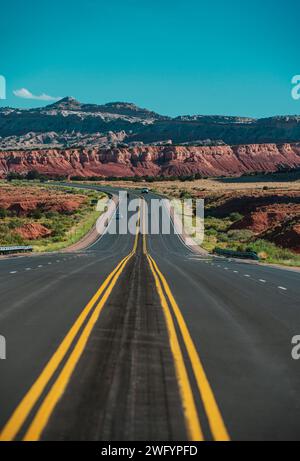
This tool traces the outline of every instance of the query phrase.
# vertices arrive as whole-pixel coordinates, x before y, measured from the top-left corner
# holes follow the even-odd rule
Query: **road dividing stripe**
[[[204,439],[195,403],[193,394],[189,380],[183,357],[176,332],[176,330],[171,313],[158,276],[155,271],[153,264],[147,251],[146,230],[146,212],[145,202],[143,199],[143,220],[142,224],[143,244],[143,252],[146,256],[149,263],[150,269],[154,277],[156,287],[164,314],[169,337],[170,346],[175,366],[176,375],[180,393],[187,430],[189,439],[192,441],[203,441]]]
[[[207,416],[210,428],[213,436],[216,441],[229,441],[230,438],[228,433],[220,411],[199,356],[186,324],[181,312],[178,306],[167,282],[154,260],[150,255],[147,255],[153,266],[164,288],[167,297],[171,305],[179,327],[186,348],[188,353],[198,387]]]
[[[186,368],[184,362],[183,356],[181,351],[174,324],[169,308],[158,277],[154,269],[153,264],[148,254],[147,256],[151,270],[154,277],[157,290],[164,313],[168,331],[171,350],[174,359],[176,374],[182,401],[184,414],[189,438],[192,441],[203,441],[203,434],[201,429],[196,407]]]
[[[147,250],[145,223],[145,206],[143,206],[143,250],[147,257],[152,272],[155,279],[157,289],[165,315],[170,338],[171,347],[175,363],[183,404],[188,431],[192,440],[203,440],[203,435],[198,417],[193,395],[189,394],[192,392],[189,382],[183,358],[178,341],[174,324],[166,299],[167,297],[174,313],[177,322],[190,360],[199,391],[207,416],[210,428],[213,436],[216,441],[229,441],[230,438],[215,398],[199,356],[184,319],[166,280],[154,260],[150,255]],[[161,287],[163,286],[166,296],[166,298]]]
[[[136,251],[138,242],[139,228],[139,218],[138,218],[136,235],[133,249],[131,253],[120,261],[116,267],[107,277],[98,290],[83,310],[56,351],[47,364],[37,379],[13,413],[0,434],[0,441],[9,441],[14,439],[18,433],[52,377],[70,349],[76,336],[90,313],[104,291],[107,290],[100,302],[96,307],[91,317],[79,339],[73,351],[77,350],[77,360],[72,362],[74,365],[73,370],[83,350],[79,348],[78,344],[85,346],[86,342],[94,324],[91,320],[97,316],[96,321],[99,316],[103,306],[117,280],[128,262]],[[34,428],[35,436],[43,430],[42,423],[45,419],[45,408],[42,415],[43,419],[39,418],[39,424],[36,417],[35,417],[30,428],[30,434],[27,432],[25,437],[32,436]],[[63,374],[65,368],[73,355],[71,355],[67,363],[59,376],[62,376],[60,389],[65,389],[65,380],[66,372]],[[45,400],[47,400],[47,409],[50,409],[48,395]],[[88,326],[92,325],[91,330],[88,330]],[[37,414],[40,414],[41,407]],[[79,355],[78,350],[82,350]],[[66,375],[70,377],[71,373]],[[102,305],[103,298],[105,300]],[[53,403],[53,395],[51,401]],[[87,337],[87,330],[89,332]],[[68,369],[70,371],[70,364]]]
[[[14,412],[4,427],[0,435],[0,441],[11,440],[16,436],[29,414],[35,404],[41,395],[49,381],[64,358],[72,344],[73,341],[93,307],[111,281],[113,277],[122,266],[128,259],[130,255],[127,255],[109,275],[89,302],[81,313],[56,351],[49,361],[40,375]]]
[[[79,338],[71,354],[58,377],[42,403],[33,420],[23,439],[25,441],[38,441],[57,403],[62,396],[65,390],[75,368],[84,350],[91,333],[100,315],[103,308],[115,285],[130,258],[132,257],[133,252],[121,266],[114,276],[112,281],[98,304],[94,310],[91,316]]]

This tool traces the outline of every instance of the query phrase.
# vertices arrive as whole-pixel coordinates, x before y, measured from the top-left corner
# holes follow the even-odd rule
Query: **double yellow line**
[[[195,401],[177,334],[173,316],[175,319],[182,339],[187,352],[199,393],[204,406],[212,436],[217,441],[229,441],[230,439],[220,411],[194,343],[180,309],[163,274],[159,269],[156,263],[147,251],[146,232],[145,225],[146,221],[145,206],[143,200],[143,218],[142,222],[143,244],[143,251],[147,258],[150,266],[151,271],[154,277],[157,290],[163,310],[169,335],[169,339],[175,367],[189,439],[193,441],[199,441],[204,440],[204,436],[201,427]]]
[[[133,250],[129,255],[122,259],[115,269],[111,272],[90,301],[83,310],[58,348],[45,367],[42,372],[13,413],[0,434],[0,441],[14,440],[18,435],[33,412],[34,414],[22,440],[31,441],[39,440],[57,403],[62,396],[65,390],[103,308],[126,265],[136,252],[139,238],[141,216],[140,207]],[[229,440],[229,436],[208,380],[187,326],[168,284],[153,258],[148,254],[145,229],[145,206],[143,206],[143,251],[147,258],[154,280],[166,321],[170,346],[174,362],[189,439],[195,441],[204,440],[193,392],[180,344],[176,330],[177,326],[189,359],[191,367],[205,410],[213,438],[217,440]]]
[[[12,441],[18,434],[48,385],[50,381],[69,352],[71,352],[63,367],[38,408],[23,438],[24,441],[35,441],[39,439],[58,401],[64,392],[75,368],[84,350],[91,333],[107,300],[129,260],[133,257],[137,249],[140,226],[140,209],[139,209],[135,240],[133,249],[129,255],[124,258],[109,275],[83,310],[62,342],[41,373],[38,378],[19,404],[6,424],[0,434],[0,441]],[[76,337],[80,333],[79,338],[75,341]],[[71,348],[75,342],[73,350]]]

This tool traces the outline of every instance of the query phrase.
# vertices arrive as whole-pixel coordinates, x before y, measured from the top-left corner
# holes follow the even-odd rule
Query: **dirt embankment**
[[[0,188],[0,208],[14,213],[18,216],[28,216],[34,211],[66,213],[73,212],[79,208],[86,199],[86,197],[81,195],[69,195],[64,192],[56,191],[52,191],[48,189],[39,187],[24,187],[2,186]]]
[[[20,218],[19,225],[13,225],[11,232],[26,240],[38,240],[38,239],[51,236],[53,232],[41,223],[35,221],[49,213],[53,212],[61,214],[70,214],[75,212],[88,199],[84,196],[78,194],[74,195],[70,195],[65,192],[38,187],[16,187],[8,185],[0,187],[0,210],[2,218],[9,217],[13,220],[13,217]],[[29,218],[30,222],[23,222],[25,218]]]
[[[44,237],[50,236],[53,233],[47,227],[42,225],[38,223],[27,223],[17,228],[14,232],[23,238],[27,240],[35,240]]]
[[[219,218],[226,218],[232,213],[240,213],[243,217],[231,225],[230,230],[247,230],[252,231],[256,238],[260,238],[268,240],[284,248],[300,253],[300,191],[293,191],[287,192],[281,191],[255,191],[239,192],[235,191],[222,194],[211,195],[207,200],[209,207],[210,213]],[[198,195],[206,195],[202,193]]]

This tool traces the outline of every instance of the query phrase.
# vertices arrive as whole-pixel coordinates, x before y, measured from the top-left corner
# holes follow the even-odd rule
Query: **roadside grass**
[[[46,220],[41,224],[54,228],[55,235],[48,238],[44,238],[37,241],[33,244],[31,243],[34,248],[34,251],[43,252],[50,252],[57,251],[61,249],[66,248],[76,243],[82,239],[92,228],[95,224],[100,215],[99,211],[89,211],[91,212],[82,213],[79,221],[74,220],[71,226],[68,222],[64,222],[62,226],[61,223],[57,226],[50,222],[49,225]]]
[[[234,230],[230,229],[231,225],[243,218],[242,214],[235,212],[223,218],[217,218],[212,215],[213,203],[209,203],[206,211],[207,213],[204,222],[205,231],[204,240],[201,247],[212,253],[216,247],[238,251],[252,251],[257,253],[261,261],[272,264],[276,264],[294,267],[300,267],[300,255],[297,254],[287,249],[282,248],[267,240],[259,238],[251,231],[246,229]],[[180,191],[179,195],[182,199],[192,197],[188,191],[186,194]],[[176,190],[176,196],[178,196],[178,190]]]
[[[212,253],[216,247],[242,252],[247,251],[256,252],[262,262],[291,266],[300,267],[300,255],[297,254],[287,249],[282,248],[267,240],[256,237],[254,233],[247,229],[235,230],[231,230],[229,229],[233,221],[229,218],[220,219],[208,217],[205,220],[205,238],[202,247]]]
[[[70,212],[44,211],[38,208],[32,211],[26,216],[17,216],[15,213],[0,209],[0,245],[32,245],[35,252],[46,252],[57,251],[67,247],[77,242],[85,236],[92,228],[102,212],[96,211],[96,204],[100,198],[107,197],[104,193],[69,187],[57,186],[50,186],[34,182],[29,184],[25,181],[14,181],[13,186],[17,188],[21,186],[24,187],[46,188],[50,191],[57,191],[65,193],[67,198],[68,195],[76,194],[87,197],[86,199],[77,210]],[[37,223],[42,225],[51,231],[51,235],[47,237],[39,238],[35,240],[26,239],[15,233],[15,230],[29,223]]]

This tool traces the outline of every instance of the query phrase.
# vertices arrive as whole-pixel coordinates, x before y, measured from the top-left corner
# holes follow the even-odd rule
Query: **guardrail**
[[[215,248],[214,253],[221,256],[236,258],[245,259],[250,259],[259,261],[260,258],[259,257],[256,252],[241,252],[230,250],[223,249],[219,248]]]
[[[9,254],[20,253],[31,252],[33,251],[33,247],[29,246],[0,246],[0,254]]]

